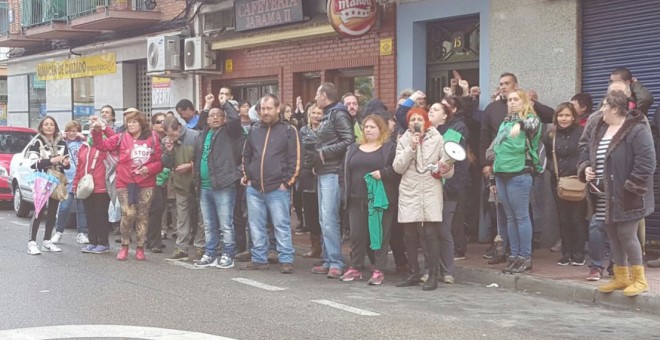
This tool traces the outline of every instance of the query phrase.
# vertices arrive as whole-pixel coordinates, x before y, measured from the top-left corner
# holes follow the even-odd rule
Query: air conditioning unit
[[[209,39],[204,37],[194,37],[185,39],[184,48],[184,63],[185,71],[208,70],[216,70],[216,53],[211,48],[211,43]]]
[[[148,72],[181,71],[180,38],[177,36],[157,36],[148,38],[147,43],[147,56]]]

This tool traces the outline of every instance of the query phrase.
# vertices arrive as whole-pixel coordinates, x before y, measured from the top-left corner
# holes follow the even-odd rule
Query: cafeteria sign
[[[235,14],[235,31],[242,31],[286,24],[304,20],[302,0],[236,0],[234,4]]]
[[[54,62],[39,63],[37,66],[37,78],[40,80],[50,80],[67,79],[97,76],[116,73],[116,55],[113,53],[107,53],[105,54],[86,56]]]

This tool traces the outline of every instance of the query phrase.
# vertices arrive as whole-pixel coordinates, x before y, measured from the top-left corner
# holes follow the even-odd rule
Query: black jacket
[[[501,99],[490,103],[485,109],[481,125],[480,138],[479,137],[480,148],[478,158],[482,161],[482,166],[491,165],[491,162],[486,159],[486,151],[497,134],[501,124],[508,113],[507,103],[506,100]],[[534,102],[533,108],[542,123],[552,123],[554,114],[554,109],[537,102]]]
[[[312,129],[309,125],[305,125],[300,130],[300,139],[302,146],[302,162],[299,183],[300,189],[304,192],[316,192],[316,176],[313,171],[314,161],[316,158],[317,153],[315,147],[317,140],[317,132]]]
[[[207,126],[198,136],[194,145],[194,172],[195,184],[201,188],[201,181],[200,174],[202,161],[201,160],[204,146],[208,133],[212,134],[211,145],[207,162],[209,169],[209,174],[213,190],[219,190],[234,185],[242,177],[242,173],[240,169],[241,163],[241,152],[242,148],[241,139],[243,131],[238,113],[230,103],[224,103],[223,108],[226,115],[226,124],[214,131]],[[240,143],[240,147],[236,145]]]
[[[578,125],[572,125],[566,128],[562,128],[557,126],[555,131],[551,130],[544,135],[543,139],[548,157],[548,162],[547,167],[551,172],[553,177],[557,177],[555,170],[554,161],[555,153],[557,157],[557,165],[559,172],[558,177],[577,175],[577,168],[579,157],[578,143],[584,128]],[[556,133],[555,148],[553,150],[553,133]]]
[[[604,182],[606,201],[606,211],[605,222],[610,223],[634,221],[641,219],[654,212],[653,174],[656,166],[656,160],[651,132],[648,121],[642,112],[638,110],[631,110],[628,114],[625,121],[617,133],[613,137],[605,154]],[[578,166],[578,176],[585,182],[585,168],[590,167],[595,168],[596,162],[596,152],[600,141],[609,127],[602,119],[598,119],[593,132],[590,136],[587,147],[581,150],[580,158],[581,162]],[[593,199],[588,194],[589,216],[593,213]]]
[[[258,123],[251,128],[244,146],[243,155],[244,174],[252,187],[264,193],[270,192],[277,189],[283,184],[288,188],[292,187],[298,177],[300,166],[300,143],[296,128],[288,123],[279,120],[270,126],[263,123]]]
[[[69,166],[65,167],[52,164],[50,159],[57,156],[66,156],[70,154],[65,140],[57,138],[51,146],[46,142],[46,138],[39,134],[30,145],[28,153],[28,159],[32,161],[31,168],[37,171],[45,172],[52,168],[64,173],[62,169],[69,169]]]
[[[466,158],[465,160],[455,163],[454,175],[450,178],[445,180],[444,185],[444,193],[448,201],[458,201],[463,199],[469,182],[469,160]],[[469,131],[467,126],[464,122],[464,118],[459,115],[452,118],[450,121],[443,125],[437,127],[438,130],[443,136],[450,128],[460,133],[463,137],[459,143],[467,153],[467,141],[469,137]]]
[[[317,154],[314,164],[314,168],[317,174],[340,173],[346,150],[349,146],[355,142],[352,120],[346,108],[340,103],[333,103],[324,108],[324,111],[317,134],[318,139],[315,147]]]
[[[396,144],[388,141],[382,145],[381,150],[383,157],[386,163],[381,165],[380,169],[381,177],[389,204],[389,210],[398,203],[398,189],[401,176],[395,172],[392,166],[396,153]],[[348,148],[344,162],[344,177],[342,189],[343,208],[347,208],[350,189],[348,187],[351,182],[350,174],[351,172],[348,168],[349,161],[357,152],[359,144],[355,143]]]

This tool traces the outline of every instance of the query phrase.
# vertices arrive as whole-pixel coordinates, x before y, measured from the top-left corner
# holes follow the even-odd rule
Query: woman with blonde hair
[[[116,260],[123,261],[127,260],[131,229],[135,223],[137,234],[136,260],[141,261],[145,260],[144,248],[148,226],[148,219],[154,187],[156,186],[156,177],[163,169],[161,158],[162,154],[161,144],[157,134],[152,131],[145,114],[133,108],[124,111],[124,120],[126,127],[126,133],[117,134],[104,140],[102,126],[97,117],[91,117],[94,146],[101,151],[119,151],[119,158],[116,170],[116,181],[117,193],[121,208],[121,247]],[[104,133],[109,134],[110,127],[106,125]]]
[[[538,157],[539,142],[541,135],[540,121],[533,108],[533,103],[528,97],[526,92],[522,90],[516,90],[508,95],[507,99],[508,113],[501,125],[492,145],[495,156],[493,170],[497,195],[506,213],[508,237],[511,252],[504,273],[522,273],[532,269],[532,226],[529,211],[529,199],[533,181],[533,175],[540,173],[544,170],[542,162]]]
[[[368,247],[374,251],[376,261],[368,285],[381,285],[384,279],[383,272],[387,264],[390,233],[394,214],[393,209],[389,209],[389,201],[394,202],[397,198],[397,186],[399,176],[394,170],[392,166],[396,152],[396,145],[389,140],[390,132],[387,124],[382,117],[376,114],[371,114],[363,119],[362,124],[363,134],[356,143],[350,146],[347,150],[344,163],[344,208],[348,209],[350,225],[351,264],[348,270],[340,277],[340,281],[345,282],[362,279],[361,269],[364,265],[365,256]]]
[[[302,157],[300,177],[298,183],[302,196],[304,226],[309,230],[311,244],[310,251],[301,255],[306,258],[320,258],[322,254],[321,236],[321,229],[319,221],[319,212],[317,190],[317,177],[313,170],[313,163],[316,152],[315,147],[317,140],[317,133],[321,120],[323,114],[323,110],[314,104],[307,108],[307,124],[302,127],[299,132],[302,149]]]

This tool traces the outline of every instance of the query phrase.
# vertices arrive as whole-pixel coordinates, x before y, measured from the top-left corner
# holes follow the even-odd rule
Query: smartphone
[[[421,125],[419,124],[415,124],[414,127],[414,132],[416,133],[420,133],[421,131]]]

